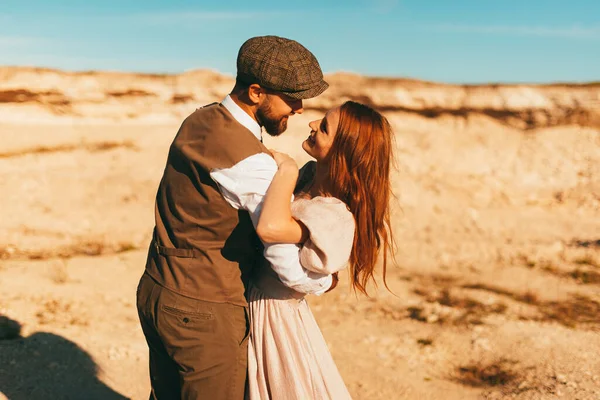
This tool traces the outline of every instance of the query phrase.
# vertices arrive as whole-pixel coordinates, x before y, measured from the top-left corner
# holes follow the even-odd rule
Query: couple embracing
[[[392,133],[389,123],[380,113],[365,105],[349,101],[328,111],[320,120],[309,122],[309,135],[301,147],[316,160],[299,168],[290,156],[267,149],[262,142],[262,131],[275,137],[285,132],[289,117],[303,112],[303,100],[318,96],[329,87],[314,55],[298,42],[272,35],[248,39],[238,51],[236,84],[225,100],[196,109],[182,124],[170,148],[166,166],[156,195],[155,227],[144,273],[137,289],[137,306],[142,328],[150,350],[151,397],[155,399],[342,399],[350,397],[305,298],[307,294],[321,295],[337,286],[337,272],[348,267],[351,286],[365,293],[380,252],[384,257],[391,242],[389,210]]]

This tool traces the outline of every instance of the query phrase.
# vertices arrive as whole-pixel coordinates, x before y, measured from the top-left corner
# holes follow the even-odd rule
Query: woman
[[[273,153],[279,168],[267,192],[257,230],[258,235],[267,243],[298,243],[300,260],[304,268],[324,274],[335,274],[349,264],[350,282],[354,289],[366,294],[367,283],[372,278],[378,254],[382,252],[384,283],[387,263],[386,255],[392,241],[389,215],[390,181],[390,164],[392,153],[392,132],[388,121],[376,111],[364,105],[350,101],[327,112],[324,119],[310,122],[311,134],[302,144],[303,149],[317,161],[306,164],[300,174],[294,160],[282,153]],[[252,329],[249,351],[249,398],[254,399],[342,399],[350,396],[327,348],[326,343],[302,294],[285,287],[267,264],[257,268],[248,292]],[[289,202],[295,188],[296,192],[294,203]]]

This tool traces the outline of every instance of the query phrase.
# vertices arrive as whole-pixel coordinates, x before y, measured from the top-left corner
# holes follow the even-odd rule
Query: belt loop
[[[156,227],[155,229],[154,227],[152,236],[153,236],[152,242],[153,242],[156,253],[158,255],[160,254],[158,242],[156,232]]]

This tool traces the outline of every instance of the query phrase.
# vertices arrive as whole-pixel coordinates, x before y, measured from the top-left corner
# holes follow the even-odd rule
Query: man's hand
[[[339,283],[338,272],[336,272],[332,274],[332,284],[329,289],[324,293],[326,293],[334,289],[338,284]]]

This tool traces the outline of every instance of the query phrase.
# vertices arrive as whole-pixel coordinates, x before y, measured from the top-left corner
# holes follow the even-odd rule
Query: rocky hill
[[[124,120],[159,121],[165,122],[180,119],[196,107],[222,98],[233,86],[234,78],[208,70],[195,70],[176,75],[109,72],[67,72],[49,69],[20,67],[0,67],[0,117],[6,122],[45,122],[76,119],[120,121]],[[306,109],[325,110],[348,99],[364,102],[389,113],[414,114],[425,118],[450,117],[465,119],[475,116],[484,116],[515,128],[526,129],[566,125],[576,125],[596,128],[600,126],[600,82],[578,84],[564,83],[545,85],[456,85],[396,78],[375,78],[346,73],[337,73],[325,77],[332,87],[321,96],[306,102]]]

